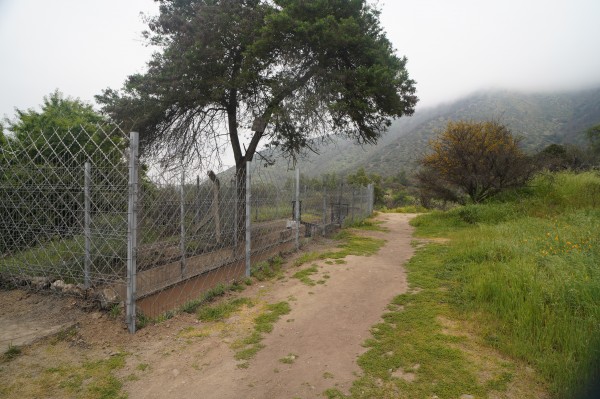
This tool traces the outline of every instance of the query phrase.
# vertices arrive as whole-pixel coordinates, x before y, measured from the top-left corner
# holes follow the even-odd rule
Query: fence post
[[[300,193],[300,171],[298,167],[296,167],[296,174],[295,178],[296,182],[295,199],[295,212],[294,216],[296,228],[295,235],[295,245],[297,251],[300,246],[299,240],[300,222],[300,203],[299,199]]]
[[[368,213],[370,216],[373,212],[374,208],[374,184],[372,183],[370,183],[368,189]]]
[[[246,164],[246,208],[245,239],[246,243],[245,250],[245,255],[246,277],[249,277],[251,272],[251,174],[251,161],[247,161]]]
[[[324,184],[323,191],[323,207],[322,220],[323,225],[322,232],[322,236],[326,235],[327,215],[327,188]]]
[[[354,223],[355,216],[355,212],[354,208],[355,204],[355,189],[356,188],[352,187],[351,196],[351,222]]]
[[[85,289],[90,288],[90,279],[91,257],[91,214],[90,216],[91,208],[90,203],[91,199],[90,197],[91,175],[91,166],[90,162],[85,162],[84,171],[84,227],[85,247],[84,270],[84,285]]]
[[[199,223],[201,219],[200,216],[201,209],[202,203],[201,204],[200,185],[200,178],[198,174],[196,177],[196,202],[195,207],[196,205],[195,218],[195,223]]]
[[[138,158],[139,136],[138,132],[130,132],[130,139],[129,177],[128,214],[128,235],[127,264],[127,287],[126,310],[126,321],[130,333],[135,333],[136,327],[136,300],[137,256],[137,238],[138,176]]]
[[[185,233],[185,171],[182,164],[181,177],[180,204],[180,250],[181,254],[180,267],[181,277],[183,278],[185,274],[186,264],[186,256]]]

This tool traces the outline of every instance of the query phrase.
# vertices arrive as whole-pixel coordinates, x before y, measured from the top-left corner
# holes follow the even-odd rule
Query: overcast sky
[[[600,0],[506,0],[496,1],[474,0],[428,0],[396,1],[379,2],[382,7],[382,22],[399,55],[407,55],[409,73],[416,82],[422,107],[454,99],[480,89],[499,88],[529,90],[573,89],[600,84]],[[139,12],[155,14],[158,6],[151,0],[0,0],[0,116],[13,117],[15,107],[22,109],[39,106],[44,96],[57,89],[68,95],[93,103],[93,96],[106,87],[120,88],[127,75],[143,71],[152,49],[144,46],[141,34],[145,27]]]

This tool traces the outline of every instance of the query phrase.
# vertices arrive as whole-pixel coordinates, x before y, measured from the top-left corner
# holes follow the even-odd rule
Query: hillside
[[[395,174],[402,169],[410,171],[419,157],[426,150],[429,139],[444,128],[448,121],[461,119],[474,120],[496,119],[509,126],[513,133],[522,137],[524,149],[531,152],[537,151],[552,143],[571,143],[581,145],[586,145],[584,132],[588,127],[600,123],[600,88],[574,92],[528,94],[506,91],[492,91],[476,93],[454,102],[419,110],[411,117],[402,118],[394,122],[389,131],[380,141],[377,146],[360,146],[346,140],[336,139],[319,147],[319,154],[309,154],[298,162],[303,174],[317,176],[324,173],[348,174],[363,166],[367,171],[387,175]],[[287,165],[284,160],[278,160],[278,164]]]

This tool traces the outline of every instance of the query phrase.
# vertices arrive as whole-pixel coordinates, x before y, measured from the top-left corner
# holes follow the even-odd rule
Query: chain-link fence
[[[300,178],[299,171],[273,174],[272,168],[248,162],[245,169],[218,174],[188,165],[164,167],[155,159],[143,159],[144,167],[140,167],[137,133],[125,134],[116,127],[99,127],[93,131],[72,128],[69,132],[35,133],[27,136],[9,137],[0,152],[0,214],[0,279],[19,285],[40,290],[95,298],[105,307],[125,305],[126,320],[130,330],[135,332],[137,316],[155,317],[194,302],[206,292],[222,285],[232,284],[260,271],[265,262],[282,253],[297,249],[304,237],[325,234],[334,227],[363,218],[372,212],[373,187],[352,187],[339,182]]]
[[[112,285],[124,285],[126,279],[128,194],[129,175],[127,161],[128,136],[114,126],[98,126],[91,132],[78,127],[68,131],[36,132],[6,137],[0,148],[0,277],[18,285],[70,294],[91,295],[91,288]]]

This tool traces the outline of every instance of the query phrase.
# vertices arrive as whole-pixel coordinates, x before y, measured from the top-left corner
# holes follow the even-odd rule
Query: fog
[[[454,1],[430,0],[403,2],[389,0],[380,4],[382,24],[398,53],[407,57],[409,74],[416,80],[421,107],[451,100],[477,90],[495,88],[528,91],[568,90],[600,85],[600,25],[596,22],[600,13],[600,0],[517,0],[494,1],[458,0]],[[22,109],[39,106],[44,96],[57,89],[68,95],[93,103],[93,96],[106,87],[119,88],[128,75],[142,71],[153,49],[144,46],[141,32],[146,28],[139,12],[155,14],[158,6],[150,0],[102,0],[0,0],[0,116],[13,117],[15,107]]]

